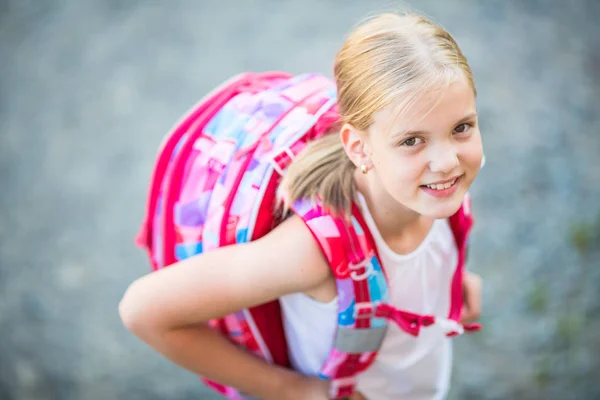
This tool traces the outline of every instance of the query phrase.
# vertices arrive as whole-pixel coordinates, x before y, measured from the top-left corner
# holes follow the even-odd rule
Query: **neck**
[[[378,179],[375,175],[371,179],[358,171],[355,174],[355,180],[358,190],[364,197],[370,212],[377,227],[381,235],[390,248],[396,252],[401,254],[408,253],[415,249],[422,241],[429,231],[433,222],[432,218],[424,216],[400,204],[383,189],[381,184],[377,185],[373,180]]]

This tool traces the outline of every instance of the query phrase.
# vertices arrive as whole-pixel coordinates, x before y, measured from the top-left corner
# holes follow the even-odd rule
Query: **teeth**
[[[444,184],[440,184],[426,185],[427,187],[432,189],[435,190],[443,190],[451,187],[456,182],[456,178],[452,181]]]

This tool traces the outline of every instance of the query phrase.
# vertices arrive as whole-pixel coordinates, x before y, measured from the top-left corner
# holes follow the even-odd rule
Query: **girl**
[[[482,148],[475,103],[475,87],[468,63],[452,37],[445,30],[419,16],[383,14],[363,24],[349,35],[336,57],[334,70],[341,118],[338,131],[316,141],[292,163],[278,190],[285,209],[300,199],[311,199],[333,212],[347,215],[356,203],[371,233],[389,279],[391,306],[416,313],[443,316],[448,314],[451,282],[459,253],[447,218],[457,213],[482,163]],[[332,346],[336,325],[338,294],[332,272],[319,245],[301,217],[290,212],[290,216],[264,238],[242,245],[225,247],[190,258],[139,279],[129,287],[118,307],[123,321],[130,330],[164,356],[186,369],[261,399],[328,399],[328,381],[316,377]],[[416,339],[391,323],[374,364],[359,376],[355,398],[380,399],[441,399],[447,394],[451,365],[451,342],[437,324],[422,330]],[[293,371],[269,364],[241,350],[205,325],[208,320],[279,298]],[[464,278],[466,307],[462,320],[477,318],[479,311],[480,279],[468,272]]]

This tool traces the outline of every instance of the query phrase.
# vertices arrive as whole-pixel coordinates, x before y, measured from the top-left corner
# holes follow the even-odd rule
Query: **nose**
[[[431,148],[429,156],[430,158],[430,170],[435,173],[448,174],[452,172],[459,164],[459,161],[457,152],[453,145],[449,144],[441,144]]]

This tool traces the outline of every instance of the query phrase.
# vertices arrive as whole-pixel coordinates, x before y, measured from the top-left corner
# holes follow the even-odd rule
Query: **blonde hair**
[[[376,112],[392,104],[397,105],[399,118],[423,94],[435,89],[441,90],[461,74],[467,79],[474,92],[475,88],[472,73],[466,59],[452,36],[441,27],[420,16],[412,14],[382,14],[359,26],[349,34],[335,58],[334,69],[341,123],[348,123],[363,133],[370,127]],[[352,202],[356,194],[354,175],[356,167],[346,154],[338,134],[332,132],[310,144],[290,166],[280,185],[279,195],[286,209],[294,202],[300,199],[314,200],[318,197],[324,206],[334,213],[350,214]]]

